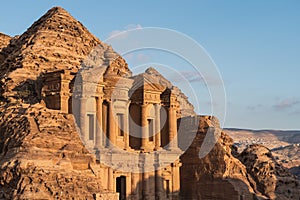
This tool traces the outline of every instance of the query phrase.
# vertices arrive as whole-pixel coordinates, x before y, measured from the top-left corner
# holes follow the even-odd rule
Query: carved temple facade
[[[178,155],[179,150],[177,138],[177,120],[183,116],[192,115],[194,111],[192,106],[178,88],[174,86],[154,69],[150,68],[143,73],[133,77],[123,59],[119,58],[108,66],[95,69],[90,68],[82,70],[77,75],[67,70],[63,70],[44,74],[42,78],[43,85],[42,90],[42,98],[48,108],[74,114],[78,126],[80,130],[82,141],[96,156],[100,163],[104,162],[100,169],[103,179],[102,186],[107,192],[119,192],[119,199],[178,199],[180,184],[180,168],[181,164]],[[134,167],[138,170],[127,170]]]

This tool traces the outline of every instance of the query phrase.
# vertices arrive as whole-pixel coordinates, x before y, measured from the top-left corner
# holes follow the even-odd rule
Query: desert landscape
[[[280,131],[264,130],[258,131],[239,129],[222,129],[217,117],[198,114],[186,95],[156,69],[151,67],[139,74],[133,74],[127,61],[110,46],[99,39],[62,7],[53,7],[36,21],[23,33],[17,36],[0,35],[0,195],[0,199],[86,199],[109,200],[190,200],[197,199],[212,200],[223,199],[227,200],[288,199],[300,200],[299,157],[300,131]],[[201,157],[203,145],[213,143],[212,149]],[[190,144],[184,143],[188,137],[192,140]]]

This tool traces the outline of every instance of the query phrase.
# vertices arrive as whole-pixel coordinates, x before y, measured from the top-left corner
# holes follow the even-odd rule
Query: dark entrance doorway
[[[126,177],[124,176],[119,176],[121,177],[117,177],[116,180],[116,192],[120,193],[119,194],[119,200],[126,200]]]

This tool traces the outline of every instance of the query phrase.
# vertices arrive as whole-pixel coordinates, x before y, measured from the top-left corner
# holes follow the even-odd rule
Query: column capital
[[[162,107],[162,104],[161,103],[157,103],[155,104],[154,104],[156,108],[158,108]]]
[[[143,108],[145,108],[150,104],[144,103],[146,104],[144,104],[139,105]]]

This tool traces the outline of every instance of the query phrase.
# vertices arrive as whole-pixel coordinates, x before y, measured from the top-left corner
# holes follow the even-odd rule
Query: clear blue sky
[[[116,30],[123,30],[130,25],[139,25],[143,27],[161,27],[173,29],[186,34],[193,38],[205,48],[217,65],[225,82],[228,104],[225,126],[258,129],[300,129],[300,24],[300,1],[294,1],[195,1],[81,1],[37,1],[28,0],[24,1],[9,1],[1,2],[0,23],[0,32],[10,35],[22,34],[29,26],[49,9],[54,6],[61,6],[70,12],[74,17],[80,21],[94,34],[102,40],[106,39],[110,33]],[[204,102],[202,103],[203,113],[207,113]]]

